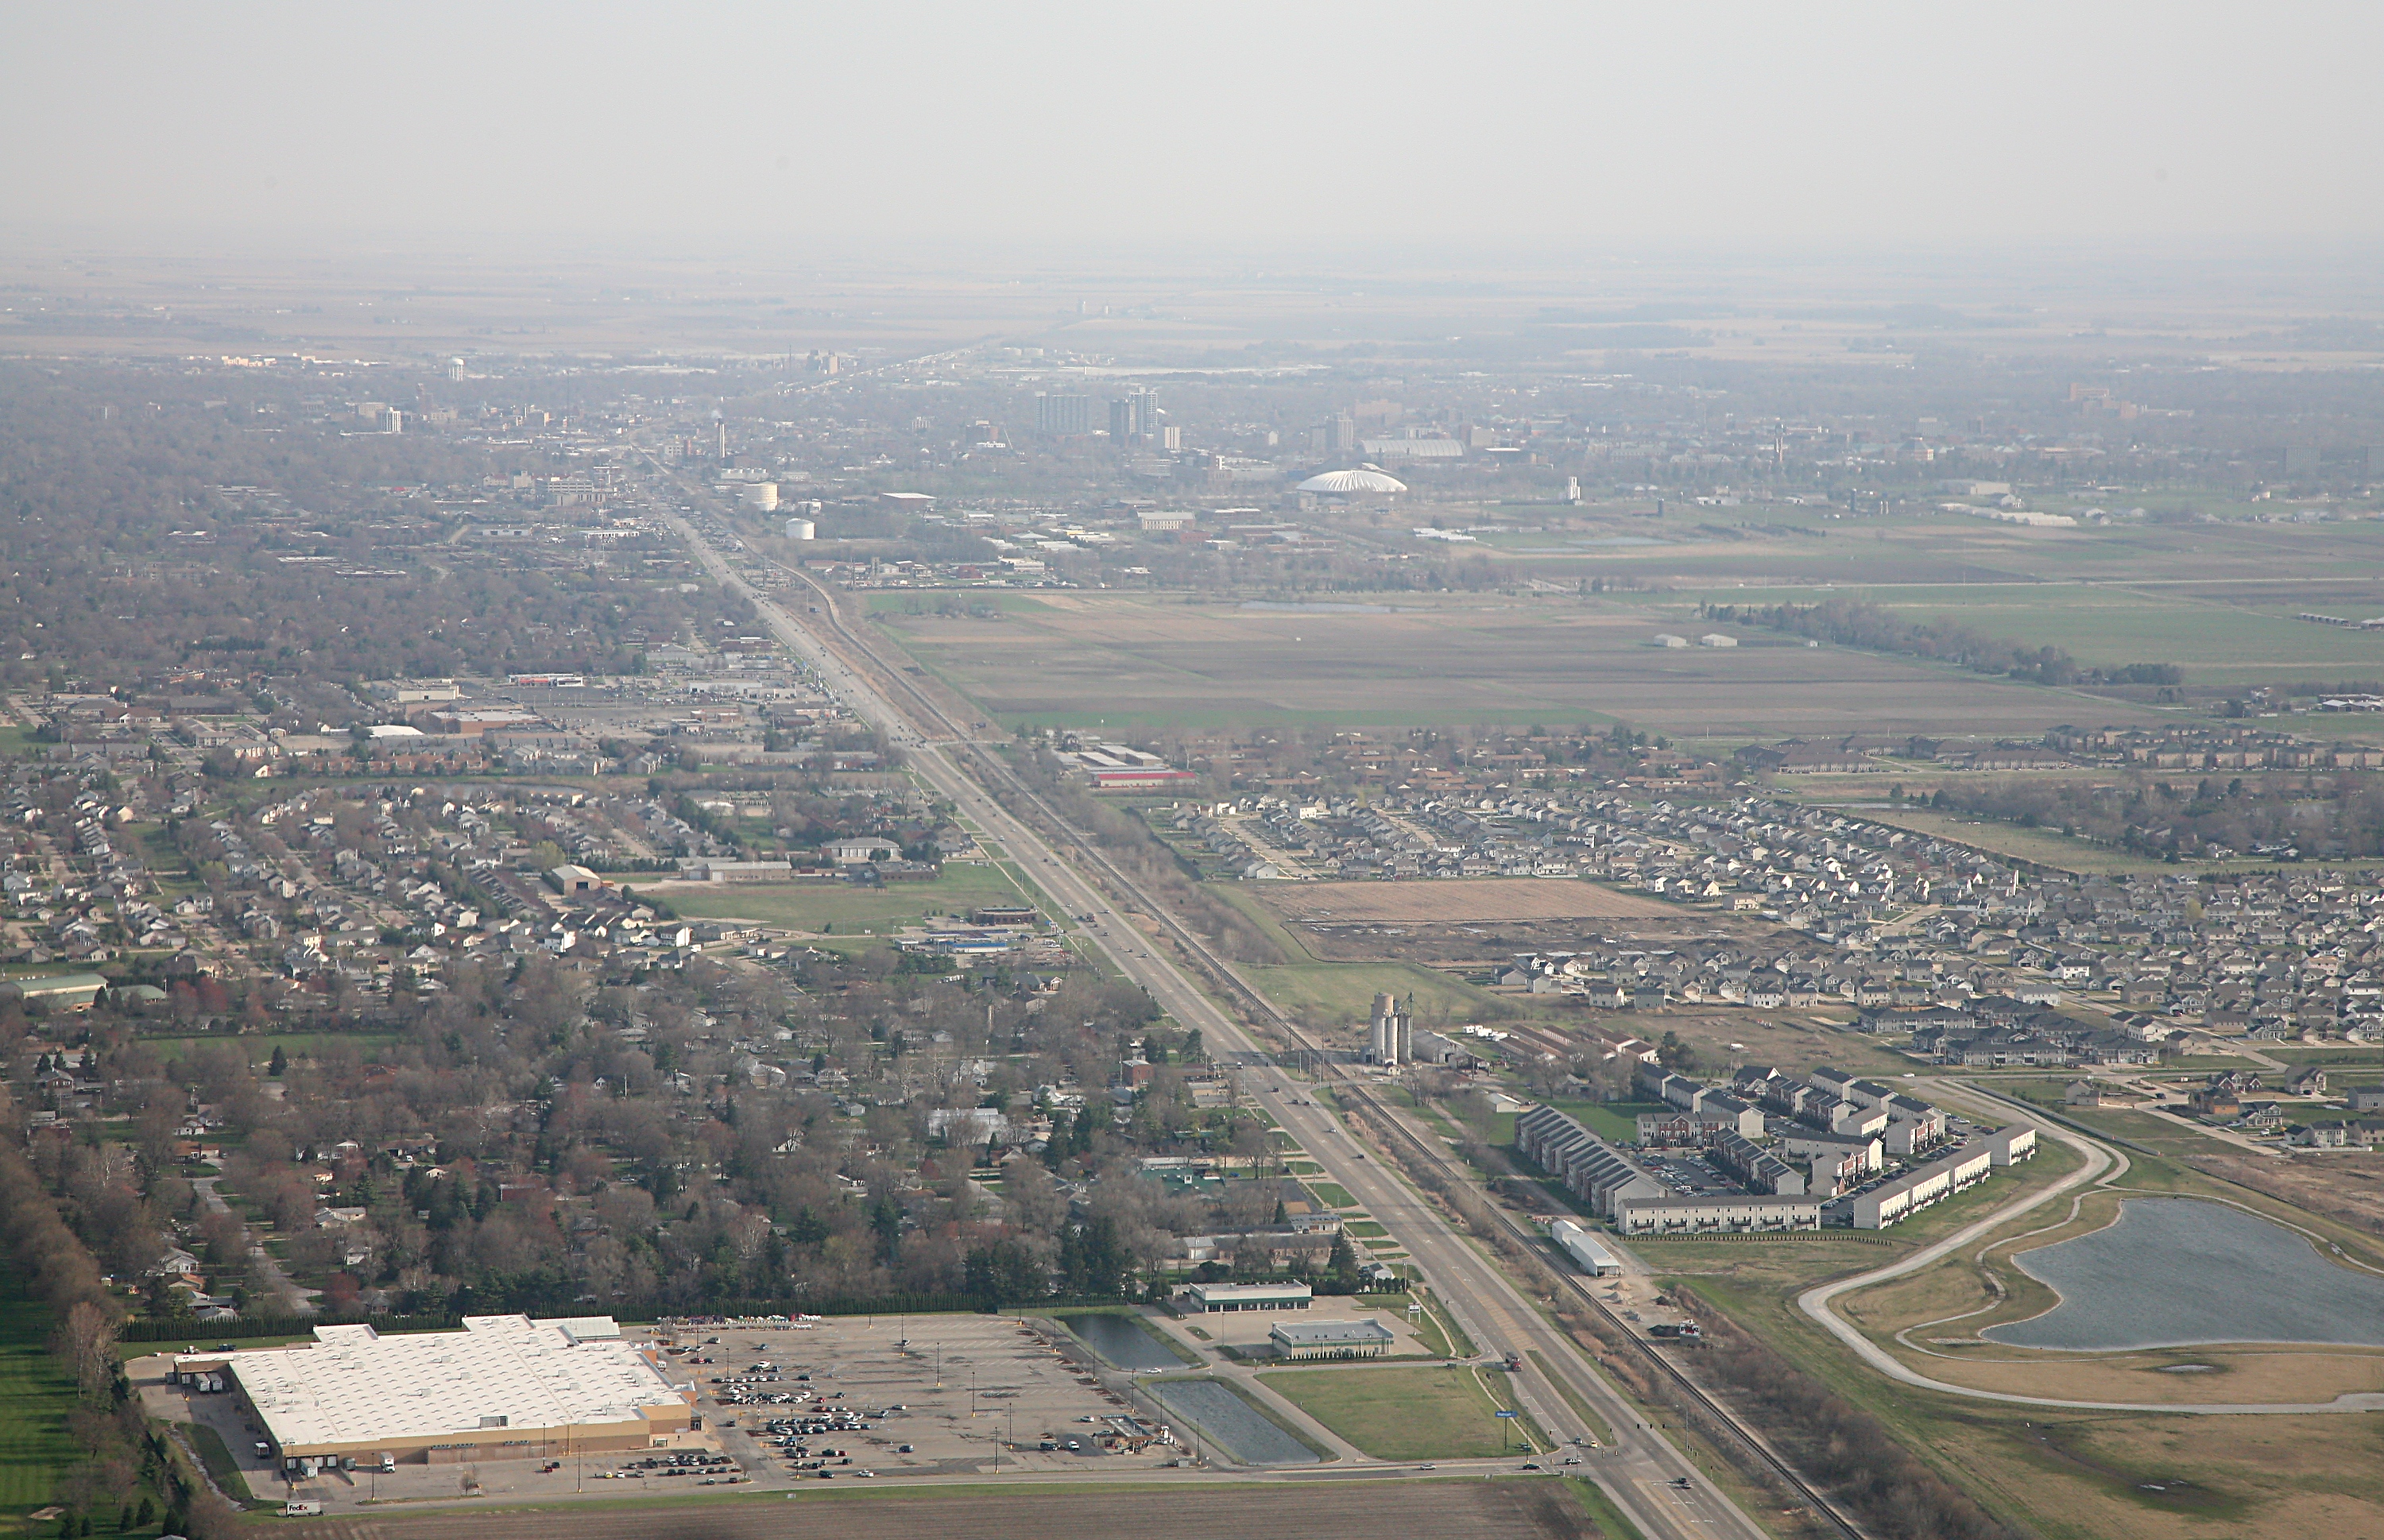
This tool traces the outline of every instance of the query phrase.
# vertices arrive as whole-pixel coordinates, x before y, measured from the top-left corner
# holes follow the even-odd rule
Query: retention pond
[[[1184,1368],[1184,1362],[1132,1317],[1107,1313],[1088,1313],[1060,1316],[1059,1321],[1112,1366],[1127,1371],[1154,1372]]]
[[[2245,1211],[2204,1199],[2124,1199],[2117,1221],[2102,1230],[2016,1255],[2015,1264],[2061,1296],[2057,1307],[2030,1320],[1985,1328],[1980,1336],[2010,1346],[2087,1352],[2246,1342],[2384,1346],[2384,1277],[2329,1262],[2303,1235]]]
[[[1198,1424],[1203,1435],[1225,1447],[1242,1464],[1282,1465],[1319,1463],[1318,1455],[1249,1406],[1224,1385],[1211,1380],[1186,1380],[1152,1381],[1145,1387],[1164,1405],[1183,1418]]]

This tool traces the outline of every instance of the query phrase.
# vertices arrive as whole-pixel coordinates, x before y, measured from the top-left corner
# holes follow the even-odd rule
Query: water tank
[[[788,517],[784,524],[784,538],[794,540],[813,540],[815,537],[815,526],[813,520],[804,517]]]
[[[778,504],[778,488],[776,482],[758,482],[746,485],[740,489],[740,494],[747,506],[757,511],[765,512],[775,511]]]

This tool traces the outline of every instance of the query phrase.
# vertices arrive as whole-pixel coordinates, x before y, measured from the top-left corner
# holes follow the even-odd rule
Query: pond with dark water
[[[1986,1328],[1979,1335],[1996,1343],[2027,1348],[2087,1351],[2260,1342],[2384,1346],[2384,1277],[2330,1262],[2304,1236],[2243,1210],[2206,1200],[2129,1198],[2113,1225],[2015,1256],[2016,1265],[2059,1294],[2058,1306],[2032,1319]]]
[[[1198,1423],[1202,1435],[1227,1447],[1241,1463],[1258,1465],[1285,1465],[1318,1463],[1320,1456],[1254,1410],[1223,1384],[1207,1380],[1171,1380],[1148,1383],[1146,1388],[1165,1406],[1186,1419]]]
[[[1184,1368],[1184,1362],[1132,1317],[1107,1313],[1087,1313],[1060,1316],[1061,1323],[1089,1346],[1105,1360],[1121,1370],[1150,1372]]]

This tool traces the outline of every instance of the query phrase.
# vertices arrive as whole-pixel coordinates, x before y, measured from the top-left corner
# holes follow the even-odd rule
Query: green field
[[[1951,619],[1988,636],[2025,639],[2031,646],[2055,646],[2088,664],[2159,662],[2179,664],[2194,683],[2275,677],[2295,668],[2355,677],[2384,666],[2384,637],[2295,620],[2302,609],[2335,614],[2328,597],[2284,606],[2272,602],[2264,583],[2236,602],[2224,583],[2133,589],[2112,583],[2004,582],[1968,585],[1868,586],[1768,590],[1752,602],[1745,590],[1711,590],[1695,597],[1718,602],[1808,603],[1856,598],[1918,625]],[[2356,620],[2370,615],[2360,601],[2343,604]]]
[[[1521,1420],[1502,1435],[1502,1422],[1493,1414],[1507,1403],[1494,1400],[1475,1372],[1468,1369],[1344,1369],[1274,1372],[1259,1376],[1261,1382],[1372,1458],[1400,1460],[1487,1457],[1531,1447]]]
[[[932,881],[893,883],[881,888],[860,888],[839,882],[707,885],[671,888],[655,895],[688,919],[742,920],[816,933],[831,926],[836,934],[889,934],[931,914],[964,914],[972,908],[992,905],[1041,904],[1038,896],[999,865],[953,864]]]
[[[1903,658],[1833,648],[1650,649],[1652,633],[1679,627],[1691,606],[1570,594],[1390,595],[1372,607],[1302,613],[1244,609],[1236,597],[1108,593],[1054,597],[1040,610],[989,620],[895,614],[883,629],[925,668],[1006,726],[1068,727],[1119,734],[1280,725],[1349,727],[1546,723],[1599,727],[1620,719],[1675,736],[1758,738],[1845,730],[2034,732],[2080,716],[2080,697]],[[1701,563],[1782,550],[1768,541],[1755,547],[1665,546],[1663,558],[1693,566],[1687,580],[1711,586],[1722,575]],[[1832,575],[1882,577],[1875,553],[1848,540]],[[2099,716],[2127,723],[2154,719],[2147,709],[2108,702]]]
[[[1615,1143],[1633,1146],[1637,1140],[1637,1116],[1643,1112],[1663,1112],[1670,1110],[1666,1103],[1631,1102],[1596,1102],[1558,1099],[1547,1103],[1574,1118],[1592,1133]]]
[[[54,1361],[44,1346],[51,1325],[48,1309],[27,1296],[14,1274],[0,1279],[0,1520],[19,1523],[24,1515],[49,1503],[54,1484],[78,1456],[65,1424],[76,1398],[73,1384]]]
[[[1413,1000],[1412,1008],[1421,1024],[1441,1021],[1477,1022],[1513,1014],[1511,1005],[1435,970],[1409,964],[1386,963],[1306,963],[1243,968],[1247,979],[1283,1009],[1316,1027],[1365,1023],[1376,993],[1390,992]]]

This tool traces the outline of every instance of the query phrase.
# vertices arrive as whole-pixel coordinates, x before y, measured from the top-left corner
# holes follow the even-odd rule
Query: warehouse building
[[[1290,1360],[1338,1360],[1382,1357],[1396,1339],[1391,1330],[1378,1320],[1277,1322],[1268,1334],[1276,1357]]]
[[[692,1397],[673,1385],[649,1353],[624,1340],[611,1317],[540,1319],[515,1315],[466,1317],[462,1331],[381,1335],[369,1324],[319,1325],[313,1343],[276,1348],[177,1356],[177,1374],[221,1373],[254,1414],[285,1471],[307,1472],[332,1463],[441,1463],[651,1448],[692,1426]]]
[[[1723,1232],[1816,1230],[1820,1227],[1820,1199],[1817,1198],[1738,1195],[1673,1196],[1623,1199],[1616,1215],[1620,1229],[1626,1235],[1654,1235]]]
[[[1952,1196],[1987,1178],[1993,1161],[1988,1149],[1982,1146],[1961,1150],[1917,1168],[1906,1174],[1855,1197],[1851,1203],[1854,1226],[1865,1229],[1881,1229],[1934,1202]]]
[[[1549,1239],[1584,1272],[1594,1276],[1609,1276],[1620,1274],[1620,1261],[1605,1248],[1591,1233],[1571,1221],[1559,1219],[1550,1224]]]

